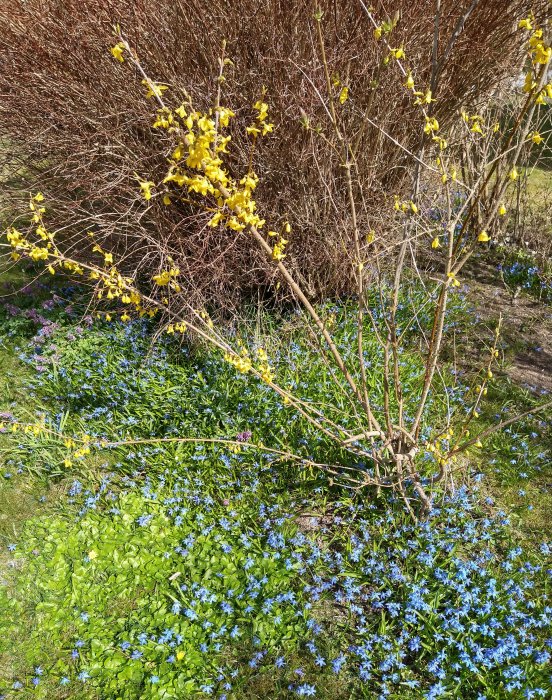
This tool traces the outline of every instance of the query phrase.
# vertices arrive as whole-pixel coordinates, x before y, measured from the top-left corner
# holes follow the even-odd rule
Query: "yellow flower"
[[[247,127],[246,130],[247,134],[256,136],[261,133],[261,129],[254,125]]]
[[[539,145],[543,142],[543,138],[539,133],[535,131],[533,133],[531,137],[534,144]]]
[[[32,198],[37,202],[42,202],[44,199],[43,193],[39,192]]]
[[[41,260],[46,260],[49,255],[47,248],[35,247],[30,250],[29,256],[32,260],[36,261]]]
[[[259,112],[257,119],[261,122],[267,118],[268,114],[268,104],[260,100],[254,104],[254,108]]]
[[[163,108],[158,111],[156,119],[153,124],[153,128],[163,128],[168,129],[174,122],[174,118],[172,112],[167,108]]]
[[[440,246],[439,238],[437,237],[435,237],[432,242],[431,245],[432,248],[435,249],[439,248]]]
[[[167,286],[171,280],[171,276],[169,271],[163,271],[162,273],[153,276],[152,279],[157,285],[162,286]]]
[[[519,29],[532,30],[532,25],[531,20],[530,18],[526,18],[519,21],[518,27]]]
[[[164,195],[163,198],[163,203],[166,207],[167,206],[171,205],[172,201],[170,197],[168,195]]]
[[[504,216],[507,212],[507,210],[504,204],[502,202],[500,206],[499,205],[498,213],[500,216]]]
[[[187,114],[183,104],[181,105],[173,111],[183,120],[187,117]]]
[[[275,245],[272,251],[272,258],[276,261],[280,261],[282,260],[287,256],[283,253],[288,242],[286,239],[281,238]]]
[[[222,219],[223,219],[223,215],[221,211],[217,211],[208,223],[208,227],[216,228],[219,224]]]
[[[432,117],[426,117],[426,123],[424,128],[424,132],[427,134],[431,134],[431,133],[439,130],[439,124],[436,118]]]
[[[231,109],[223,107],[220,107],[218,110],[219,123],[223,128],[228,126],[230,119],[234,117],[235,113]]]
[[[242,231],[245,227],[245,224],[241,223],[236,217],[232,216],[227,222],[226,226],[232,230],[238,231]]]
[[[490,238],[487,233],[487,232],[483,230],[480,233],[478,236],[478,242],[482,243],[487,242],[491,239]]]
[[[115,59],[120,62],[124,62],[124,57],[123,57],[125,46],[124,42],[120,42],[112,47],[110,51]]]
[[[121,315],[121,321],[126,322],[127,322],[130,320],[130,316],[125,312]]]
[[[151,188],[155,187],[155,183],[150,181],[139,181],[142,194],[143,198],[147,201],[151,200],[152,195]]]
[[[524,84],[522,89],[524,93],[530,93],[537,85],[533,78],[532,70],[530,70],[526,73]]]
[[[393,57],[397,60],[399,60],[405,57],[405,53],[402,47],[395,49],[391,49],[391,53]]]
[[[513,181],[517,180],[519,176],[518,170],[517,169],[515,165],[510,172],[509,175],[510,180]]]
[[[183,659],[185,655],[183,651],[178,651],[176,655],[177,660],[179,660],[179,661]]]
[[[88,552],[88,556],[87,554],[89,560],[93,560],[97,558],[98,557],[98,553],[94,550],[92,550]]]
[[[344,104],[347,100],[349,95],[349,89],[347,86],[343,86],[341,90],[339,96],[339,100],[340,104]]]
[[[158,84],[145,78],[142,82],[147,88],[146,98],[151,99],[149,98],[154,97],[161,98],[164,91],[168,89],[168,85]]]
[[[450,280],[453,287],[459,287],[460,283],[453,272],[449,272],[451,273],[447,273],[447,276]]]
[[[544,65],[548,63],[552,56],[552,47],[545,47],[543,43],[538,43],[535,49],[534,56],[534,62]]]
[[[383,28],[380,26],[374,30],[374,36],[376,40],[377,40],[381,39],[383,32]]]
[[[418,91],[413,92],[417,97],[414,103],[416,105],[428,105],[436,101],[432,96],[432,92],[429,88],[425,93]]]

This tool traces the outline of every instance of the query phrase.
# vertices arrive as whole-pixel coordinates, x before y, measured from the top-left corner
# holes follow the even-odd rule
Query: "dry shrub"
[[[159,145],[163,137],[150,127],[156,106],[145,100],[140,77],[111,58],[112,25],[118,21],[151,77],[170,85],[170,103],[177,105],[187,91],[201,110],[214,102],[223,38],[233,65],[228,68],[222,102],[236,111],[230,167],[241,173],[247,166],[250,145],[244,129],[252,120],[252,107],[264,84],[276,129],[254,153],[254,167],[261,179],[256,201],[273,228],[289,218],[293,226],[289,254],[294,269],[312,295],[349,293],[351,229],[341,168],[320,138],[300,125],[303,111],[313,124],[328,128],[324,105],[325,81],[313,20],[314,4],[307,0],[239,0],[204,3],[181,0],[4,0],[0,9],[0,125],[7,142],[5,156],[13,173],[20,173],[7,188],[10,199],[23,190],[40,188],[55,205],[49,223],[64,227],[68,246],[85,247],[84,231],[95,229],[96,238],[123,257],[128,268],[149,275],[158,269],[169,251],[177,261],[191,293],[204,301],[231,305],[253,290],[273,288],[273,267],[244,234],[238,236],[205,227],[209,214],[199,215],[183,202],[167,207],[156,197],[146,211],[134,176],[160,181],[168,168]],[[373,30],[359,2],[352,0],[325,0],[323,26],[329,67],[350,89],[350,98],[343,108],[347,133],[356,146],[356,183],[362,227],[385,230],[389,196],[412,186],[412,158],[380,131],[389,131],[407,150],[420,151],[420,111],[399,84],[402,79],[393,62],[384,66],[385,48],[373,37]],[[485,100],[521,67],[523,33],[516,32],[517,20],[530,9],[523,0],[442,0],[439,21],[438,63],[434,63],[435,113],[442,126],[450,124],[460,105],[473,105]],[[428,85],[431,79],[436,3],[432,0],[376,0],[371,3],[379,19],[401,15],[390,41],[395,47],[403,44],[417,84]],[[547,6],[542,0],[533,10]]]

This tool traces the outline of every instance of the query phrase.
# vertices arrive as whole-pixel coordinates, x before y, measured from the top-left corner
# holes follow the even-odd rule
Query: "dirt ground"
[[[464,282],[468,289],[467,298],[473,305],[478,316],[484,321],[496,321],[502,312],[502,338],[506,347],[506,355],[507,361],[505,369],[512,381],[528,388],[537,393],[552,392],[552,307],[522,293],[516,299],[504,285],[497,270],[480,262],[475,262],[465,271]]]

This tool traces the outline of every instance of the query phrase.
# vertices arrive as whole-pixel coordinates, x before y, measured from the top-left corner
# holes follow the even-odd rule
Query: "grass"
[[[552,188],[551,175],[550,170],[538,167],[534,167],[527,171],[528,172],[527,187],[527,194],[529,199],[539,205],[550,196]]]

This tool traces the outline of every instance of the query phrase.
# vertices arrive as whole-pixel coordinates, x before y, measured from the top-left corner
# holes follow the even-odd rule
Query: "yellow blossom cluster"
[[[401,211],[406,214],[408,213],[417,214],[418,212],[418,208],[416,204],[411,200],[401,201],[398,195],[394,195],[394,209],[397,211]]]
[[[211,200],[213,214],[208,225],[214,228],[222,225],[234,231],[243,231],[248,225],[261,229],[265,222],[257,213],[253,193],[259,180],[252,171],[238,181],[230,177],[224,166],[221,154],[226,153],[231,136],[221,136],[221,130],[227,127],[234,114],[229,108],[221,107],[203,113],[193,110],[188,112],[183,104],[172,112],[166,108],[160,111],[154,124],[158,128],[172,129],[177,117],[180,124],[178,131],[178,142],[172,154],[169,170],[163,181],[164,185],[185,188],[188,195],[197,195]],[[254,107],[258,110],[257,125],[258,133],[268,133],[274,126],[266,122],[268,106],[259,100]],[[154,183],[140,182],[144,198],[148,200]],[[171,204],[171,189],[165,193],[164,204]]]
[[[38,224],[35,231],[38,240],[32,241],[20,231],[14,227],[10,227],[6,232],[7,239],[12,248],[11,256],[13,260],[18,260],[24,255],[35,261],[45,261],[56,253],[56,248],[53,234],[47,230],[43,223],[42,216],[46,211],[45,207],[40,205],[44,198],[41,192],[30,198],[29,206],[33,213],[32,218],[33,223]]]
[[[265,350],[261,347],[257,349],[257,356],[259,363],[256,368],[260,375],[263,380],[268,383],[272,382],[274,378],[274,373],[268,362],[268,356]]]
[[[478,134],[481,136],[486,136],[482,128],[483,118],[481,115],[477,114],[470,115],[469,113],[463,110],[461,113],[462,118],[472,133]]]
[[[45,433],[46,429],[44,424],[33,424],[33,425],[21,423],[16,421],[8,423],[0,421],[0,432],[11,431],[9,432],[15,433],[19,432],[37,437]]]
[[[40,423],[31,424],[15,421],[8,423],[0,422],[0,432],[8,431],[12,433],[19,433],[36,437],[47,438],[58,437],[62,436],[46,426],[43,418]],[[67,468],[71,467],[75,461],[83,458],[91,453],[91,444],[92,438],[86,433],[75,439],[68,437],[63,438],[63,445],[69,452],[63,460],[63,465]]]
[[[409,74],[406,85],[408,88],[410,85],[417,99],[414,102],[415,105],[430,105],[431,103],[436,101],[432,96],[432,92],[429,88],[425,92],[417,91],[415,90],[411,74]]]
[[[246,374],[252,369],[253,365],[248,350],[242,347],[241,353],[237,354],[233,352],[225,352],[224,357],[225,361],[232,365],[242,373]]]
[[[237,341],[240,349],[239,353],[229,351],[224,354],[224,358],[227,362],[235,367],[241,372],[245,374],[253,370],[260,376],[262,380],[268,383],[272,382],[275,376],[273,370],[270,365],[268,360],[268,356],[265,349],[261,347],[257,349],[256,354],[257,362],[253,361],[248,350],[243,345],[241,341]]]
[[[222,226],[238,233],[249,228],[259,232],[267,222],[258,215],[254,194],[259,179],[250,167],[248,173],[240,179],[231,176],[226,169],[221,155],[225,153],[232,136],[223,134],[235,115],[231,109],[219,105],[205,112],[195,111],[189,101],[173,109],[163,103],[163,94],[169,86],[151,80],[146,76],[142,82],[147,87],[147,98],[156,98],[160,106],[152,127],[165,130],[175,136],[176,144],[171,154],[168,172],[160,185],[146,179],[138,179],[143,200],[151,201],[154,190],[164,187],[161,198],[165,206],[171,206],[174,197],[182,197],[177,188],[185,189],[187,202],[198,196],[204,199],[201,203],[204,209],[212,213],[207,225],[212,228]],[[269,106],[261,97],[253,106],[256,113],[255,121],[245,131],[253,137],[253,146],[258,136],[263,136],[273,131],[275,125],[268,120]],[[113,57],[121,63],[126,51],[132,60],[137,65],[137,60],[123,40],[110,49]],[[288,240],[281,235],[272,248],[272,258],[278,262],[283,261]],[[169,271],[154,276],[153,280],[160,286],[170,285],[176,289],[177,285]],[[338,100],[343,104],[348,96],[348,88],[342,87]],[[396,59],[405,54],[399,49],[394,51]],[[286,233],[291,230],[286,224]]]
[[[536,26],[534,17],[532,15],[520,21],[518,27],[523,30],[530,31],[531,35],[528,42],[528,53],[531,63],[526,73],[523,87],[523,91],[528,94],[535,92],[535,99],[538,104],[546,104],[546,99],[552,99],[552,83],[548,82],[538,90],[538,72],[539,67],[548,65],[552,59],[552,47],[545,40],[542,28]]]
[[[166,334],[172,334],[179,333],[184,334],[187,329],[187,324],[184,322],[179,322],[172,324],[174,323],[169,324],[166,328]]]
[[[121,63],[125,62],[124,61],[124,56],[125,46],[124,42],[119,42],[109,50],[115,59]]]
[[[156,285],[163,287],[164,286],[168,286],[176,292],[178,293],[180,290],[180,286],[176,280],[180,273],[179,268],[173,265],[169,270],[165,270],[158,274],[153,276],[152,279]]]
[[[273,131],[275,125],[266,121],[268,117],[268,104],[261,100],[258,100],[252,107],[258,112],[256,120],[256,123],[246,128],[247,133],[256,136],[260,134],[263,136]]]
[[[427,443],[426,448],[428,452],[432,454],[438,463],[442,465],[446,464],[447,460],[445,456],[449,450],[450,442],[454,434],[454,429],[450,426],[445,432],[440,435],[434,440]]]
[[[6,237],[12,248],[12,257],[17,260],[23,255],[35,261],[45,261],[49,272],[55,275],[56,267],[77,275],[84,275],[85,269],[76,261],[64,255],[56,245],[53,233],[46,228],[43,218],[46,209],[41,204],[44,199],[42,193],[38,193],[30,198],[30,208],[33,213],[32,222],[37,225],[26,235],[12,226],[6,232]],[[155,308],[145,309],[141,294],[135,289],[132,279],[122,276],[114,264],[113,254],[105,250],[95,241],[91,251],[102,255],[102,265],[87,265],[89,280],[96,282],[95,293],[98,299],[117,300],[122,304],[132,306],[139,315],[152,317],[157,313]],[[131,320],[126,310],[121,316],[121,320],[126,321]],[[174,275],[174,269],[168,272],[170,280]],[[105,313],[105,319],[110,320],[112,315]],[[90,231],[88,236],[94,240],[94,234]]]

